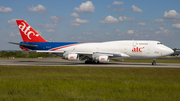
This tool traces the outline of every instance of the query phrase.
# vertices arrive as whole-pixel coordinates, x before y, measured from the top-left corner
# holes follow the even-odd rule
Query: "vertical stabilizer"
[[[24,42],[48,42],[40,36],[34,29],[30,26],[29,25],[26,21],[22,20],[16,20],[20,33]]]

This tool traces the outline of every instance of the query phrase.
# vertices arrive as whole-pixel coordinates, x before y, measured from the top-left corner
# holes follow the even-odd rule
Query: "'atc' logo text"
[[[132,50],[132,52],[142,52],[142,50],[140,50],[145,48],[143,47],[134,47]]]
[[[26,27],[26,25],[23,21],[22,24],[24,25],[20,25],[18,26],[19,28],[28,38],[29,39],[31,40],[30,34],[32,34],[37,37],[39,36],[39,34],[35,35],[36,34],[32,31],[30,31],[31,26],[30,28],[30,26]]]

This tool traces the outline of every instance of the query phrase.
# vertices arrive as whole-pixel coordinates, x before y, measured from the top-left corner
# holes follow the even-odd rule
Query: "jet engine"
[[[66,59],[72,61],[78,61],[79,59],[79,58],[78,54],[67,54],[63,56],[63,59]]]
[[[99,56],[99,62],[102,63],[108,63],[109,61],[109,60],[108,56]]]
[[[93,56],[93,60],[98,62],[101,63],[108,63],[109,61],[109,57],[108,56],[104,56],[100,55],[101,56],[95,55]]]

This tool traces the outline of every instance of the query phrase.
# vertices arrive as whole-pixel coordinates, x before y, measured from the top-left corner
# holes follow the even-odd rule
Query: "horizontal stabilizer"
[[[11,42],[9,42],[7,43],[14,44],[23,46],[30,47],[38,47],[38,45],[35,45],[23,44]]]

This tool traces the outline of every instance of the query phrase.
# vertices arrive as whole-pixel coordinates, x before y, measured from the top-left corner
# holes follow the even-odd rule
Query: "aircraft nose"
[[[170,55],[174,53],[175,52],[171,49],[168,50],[168,51]]]
[[[168,48],[165,50],[164,51],[164,55],[167,55],[165,56],[173,54],[174,52],[172,49]]]

